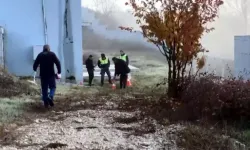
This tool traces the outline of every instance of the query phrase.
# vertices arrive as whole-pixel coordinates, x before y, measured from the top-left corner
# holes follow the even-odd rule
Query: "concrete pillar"
[[[66,74],[67,77],[75,77],[76,82],[78,83],[82,81],[83,79],[83,71],[82,54],[83,56],[82,49],[82,38],[81,17],[81,0],[65,0],[65,7],[67,11],[66,15],[67,21],[66,25],[64,19],[64,43],[63,47],[65,64]],[[64,15],[65,17],[65,13],[64,11]]]
[[[60,17],[59,16],[58,31],[59,29],[58,34],[58,56],[60,60],[61,64],[61,68],[62,72],[61,71],[62,80],[65,80],[66,79],[66,75],[64,54],[64,29],[65,31],[64,26],[64,16],[65,6],[65,2],[62,0],[60,0],[58,1],[59,5],[59,11],[58,9],[59,13]]]
[[[69,0],[71,23],[72,38],[73,44],[72,42],[73,60],[73,72],[77,83],[81,82],[83,79],[83,65],[82,58],[83,54],[82,47],[82,28],[81,23],[82,25],[81,6],[81,0]]]

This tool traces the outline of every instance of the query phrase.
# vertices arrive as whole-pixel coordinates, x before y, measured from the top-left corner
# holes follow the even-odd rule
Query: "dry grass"
[[[0,125],[5,123],[10,123],[15,120],[19,118],[24,112],[24,110],[25,106],[31,102],[33,102],[32,100],[24,97],[14,97],[12,98],[1,98],[0,101]]]
[[[178,133],[177,145],[182,148],[185,148],[185,150],[225,150],[230,149],[228,142],[229,142],[229,139],[225,137],[224,138],[220,135],[218,131],[204,128],[196,126],[190,125]]]
[[[10,74],[5,70],[2,68],[0,68],[0,117],[0,125],[4,123],[8,123],[18,118],[23,112],[24,105],[26,104],[29,98],[27,97],[38,94],[38,90],[33,87],[31,87],[29,83],[18,79],[18,78]]]
[[[13,76],[10,74],[5,70],[0,67],[0,97],[10,97],[22,95],[33,95],[37,94],[37,90],[30,86],[30,84],[26,82],[19,80],[17,77]]]

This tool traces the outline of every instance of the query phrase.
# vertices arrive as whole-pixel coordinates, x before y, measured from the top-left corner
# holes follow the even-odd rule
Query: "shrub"
[[[31,87],[29,84],[24,81],[19,80],[17,77],[13,76],[7,72],[7,71],[0,67],[0,97],[10,97],[19,95],[24,94],[29,94],[27,95],[33,94],[37,94],[38,92],[38,91]]]
[[[179,99],[172,100],[166,100],[166,105],[171,112],[170,118],[174,120],[191,120],[193,121],[202,119],[206,120],[215,121],[222,121],[222,120],[231,122],[242,121],[244,122],[250,119],[250,82],[245,82],[240,80],[230,79],[221,81],[221,79],[211,75],[209,75],[193,80],[187,80],[184,88]]]

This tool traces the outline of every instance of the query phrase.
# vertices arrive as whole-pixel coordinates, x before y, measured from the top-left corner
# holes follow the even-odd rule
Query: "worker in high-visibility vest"
[[[110,61],[108,57],[105,56],[105,54],[101,54],[101,57],[98,61],[98,66],[101,70],[100,75],[101,73],[101,86],[103,86],[104,82],[105,73],[108,75],[109,83],[112,84],[110,71],[109,69],[110,65]]]
[[[125,54],[123,50],[120,50],[120,59],[121,59],[125,61],[128,66],[129,64],[129,59],[127,54]]]

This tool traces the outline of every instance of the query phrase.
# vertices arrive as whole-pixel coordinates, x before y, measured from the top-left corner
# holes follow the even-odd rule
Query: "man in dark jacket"
[[[92,85],[92,81],[94,77],[94,69],[95,67],[93,63],[93,57],[94,56],[90,55],[89,56],[85,63],[89,77],[89,85],[90,87]]]
[[[107,74],[109,79],[109,83],[112,84],[110,71],[109,69],[110,65],[110,61],[109,58],[106,57],[105,54],[103,54],[102,52],[101,57],[98,61],[98,66],[101,70],[101,86],[103,86],[104,82],[105,73]]]
[[[51,52],[50,49],[49,45],[44,45],[43,48],[43,52],[39,53],[33,65],[33,70],[36,72],[37,69],[40,64],[40,73],[41,83],[43,102],[44,100],[44,106],[47,108],[49,104],[52,108],[54,105],[53,101],[56,87],[56,79],[55,81],[56,75],[54,69],[54,64],[56,64],[57,70],[57,77],[60,78],[61,78],[61,67],[60,62],[55,54],[56,53]],[[48,87],[50,90],[49,97],[48,95]]]
[[[126,63],[126,62],[122,60],[115,57],[112,58],[112,59],[115,65],[115,70],[114,79],[115,81],[115,77],[120,75],[120,86],[121,90],[122,88],[126,88],[127,81],[128,75],[129,72],[130,74],[130,69]]]
[[[127,54],[125,54],[123,50],[120,50],[120,59],[121,59],[125,61],[128,66],[129,64],[129,59]]]

